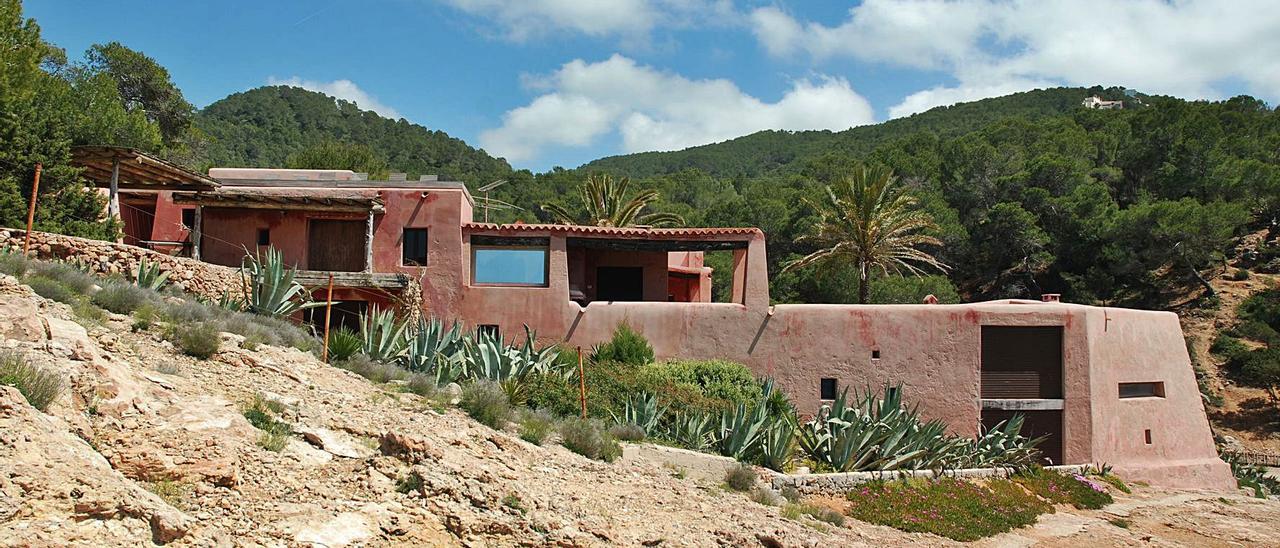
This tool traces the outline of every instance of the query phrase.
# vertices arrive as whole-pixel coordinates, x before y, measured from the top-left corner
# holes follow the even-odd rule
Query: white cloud
[[[492,20],[503,28],[503,34],[513,40],[520,41],[565,30],[596,37],[620,36],[630,41],[641,40],[657,27],[685,27],[696,22],[703,22],[737,16],[730,0],[440,0],[464,12]]]
[[[544,93],[529,104],[506,112],[502,126],[480,134],[481,145],[491,153],[518,162],[535,157],[547,146],[586,146],[616,131],[626,152],[680,149],[732,138],[761,130],[843,129],[873,122],[872,107],[842,79],[820,76],[812,80],[797,80],[777,102],[769,103],[746,94],[728,79],[693,80],[636,63],[628,58],[617,54],[604,61],[591,63],[581,60],[571,61],[549,76],[525,79]]]
[[[282,80],[273,76],[268,78],[268,85],[281,85],[298,87],[312,91],[323,93],[337,98],[356,103],[361,109],[374,111],[382,116],[393,119],[402,118],[401,114],[393,108],[382,103],[360,88],[352,81],[344,79],[324,82],[302,79],[296,76]]]
[[[1195,98],[1221,98],[1224,83],[1242,84],[1252,94],[1274,102],[1280,95],[1280,10],[1270,0],[1177,0],[1139,0],[1117,3],[1098,0],[869,0],[849,10],[848,19],[836,26],[800,21],[774,7],[758,8],[750,13],[752,29],[765,50],[776,56],[804,54],[818,59],[841,56],[911,68],[941,70],[958,80],[958,85],[920,91],[892,109],[897,116],[951,100],[969,100],[1044,85],[1122,85],[1148,92]]]

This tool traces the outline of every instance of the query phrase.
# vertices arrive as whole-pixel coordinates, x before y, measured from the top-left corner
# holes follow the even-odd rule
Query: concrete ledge
[[[626,462],[645,461],[660,464],[683,472],[687,478],[719,484],[724,482],[726,474],[729,470],[738,466],[738,462],[732,458],[673,447],[643,443],[637,444],[627,442],[624,446],[622,460]]]
[[[1017,471],[1013,468],[995,468],[963,469],[942,471],[924,470],[906,470],[811,474],[786,474],[772,473],[770,483],[775,490],[780,490],[785,487],[792,487],[804,494],[842,495],[864,483],[877,480],[891,480],[907,478],[924,478],[945,477],[970,478],[1008,477]],[[1081,473],[1087,465],[1046,466],[1046,468],[1067,473]]]

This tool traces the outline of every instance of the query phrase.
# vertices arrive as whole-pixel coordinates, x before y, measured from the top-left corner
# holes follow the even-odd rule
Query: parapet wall
[[[226,291],[239,292],[239,270],[182,257],[176,257],[125,244],[42,232],[32,232],[30,253],[38,259],[54,259],[80,263],[92,272],[105,275],[120,274],[132,278],[135,274],[141,260],[145,259],[148,264],[159,265],[162,271],[170,272],[169,280],[185,291],[210,299],[217,299]],[[0,228],[0,248],[21,250],[25,235],[25,230]]]

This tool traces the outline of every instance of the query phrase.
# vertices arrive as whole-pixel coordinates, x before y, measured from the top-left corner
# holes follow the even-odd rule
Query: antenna
[[[482,204],[484,208],[484,222],[489,223],[489,211],[491,207],[502,209],[508,207],[515,207],[508,203],[489,199],[489,192],[507,183],[507,179],[500,179],[477,188],[477,190],[484,193]]]

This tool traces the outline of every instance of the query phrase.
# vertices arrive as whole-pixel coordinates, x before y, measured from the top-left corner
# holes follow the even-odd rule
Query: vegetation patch
[[[845,522],[845,516],[838,511],[827,506],[816,504],[790,502],[784,505],[781,513],[784,518],[799,522],[803,516],[808,516],[816,520],[839,527],[843,526]]]
[[[740,464],[727,470],[725,474],[725,485],[731,490],[743,492],[748,491],[755,487],[759,477],[751,466],[744,464]]]
[[[590,359],[594,362],[614,362],[637,366],[648,364],[654,362],[654,352],[647,339],[632,329],[627,323],[623,322],[617,326],[610,340],[593,348]]]
[[[131,314],[144,304],[159,296],[147,289],[131,284],[123,283],[116,281],[110,281],[105,283],[101,289],[92,295],[91,301],[93,304],[116,314]]]
[[[609,462],[616,460],[622,453],[622,448],[612,436],[603,429],[599,421],[589,419],[569,418],[561,422],[559,430],[563,446],[572,451],[589,458]]]
[[[277,415],[285,409],[279,402],[267,400],[258,395],[243,409],[243,415],[253,426],[261,431],[258,441],[259,446],[270,451],[278,452],[283,450],[293,432],[289,424],[278,419]]]
[[[218,351],[221,341],[220,331],[211,323],[198,322],[193,324],[171,324],[169,338],[184,354],[200,359],[207,359],[212,356]]]
[[[1014,480],[1033,493],[1055,504],[1070,504],[1081,509],[1099,509],[1113,502],[1112,497],[1101,484],[1088,477],[1078,474],[1068,474],[1036,467],[1023,471]]]
[[[1007,479],[992,479],[984,486],[952,478],[921,480],[872,482],[848,494],[847,515],[863,521],[890,526],[904,531],[930,533],[960,541],[972,541],[1032,524],[1040,514],[1054,512],[1051,504],[1024,490],[1019,484]]]
[[[522,439],[536,445],[542,445],[550,435],[554,429],[555,423],[555,417],[545,411],[524,409],[521,413],[520,418],[520,429],[519,434]]]
[[[32,364],[26,356],[15,350],[2,350],[0,354],[0,385],[15,387],[33,407],[44,412],[49,404],[56,400],[63,387],[63,381],[60,374]]]
[[[500,429],[509,421],[512,411],[506,394],[500,385],[494,382],[482,381],[469,384],[463,387],[463,393],[459,406],[474,419],[483,424],[495,429]]]

